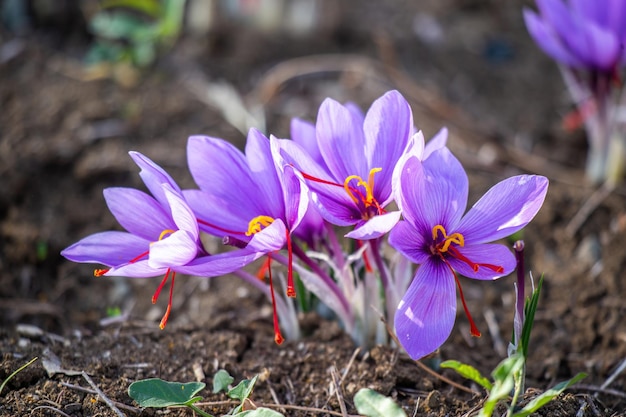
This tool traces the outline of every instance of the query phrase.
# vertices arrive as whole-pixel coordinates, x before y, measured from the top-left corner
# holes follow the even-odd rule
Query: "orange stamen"
[[[344,189],[351,199],[358,205],[359,202],[362,202],[366,208],[373,205],[380,210],[380,208],[373,195],[374,183],[374,175],[382,170],[382,168],[374,168],[370,170],[367,183],[359,175],[351,175],[346,178],[344,182]],[[358,180],[357,185],[363,187],[365,190],[365,196],[357,189],[350,186],[349,183],[354,179]]]
[[[103,276],[105,274],[111,269],[108,268],[106,269],[95,269],[94,272],[94,276],[97,277]]]
[[[261,215],[251,219],[248,226],[248,230],[245,234],[246,236],[250,236],[261,231],[263,228],[268,226],[273,223],[274,220],[271,216]]]
[[[175,231],[171,229],[164,229],[160,234],[158,240],[159,241],[165,238],[165,236],[169,235],[174,233]]]
[[[453,233],[452,235],[448,236],[445,229],[442,225],[438,225],[432,228],[432,232],[433,240],[437,240],[440,232],[444,239],[444,241],[438,244],[437,247],[438,251],[443,253],[447,252],[453,242],[454,243],[460,246],[464,246],[464,236],[459,233]]]

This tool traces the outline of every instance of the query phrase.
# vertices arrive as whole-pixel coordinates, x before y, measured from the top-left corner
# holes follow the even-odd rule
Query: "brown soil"
[[[177,280],[172,318],[164,331],[158,329],[166,296],[154,307],[150,302],[156,280],[93,278],[93,266],[71,264],[58,255],[63,248],[92,232],[118,228],[102,199],[102,188],[114,186],[142,186],[127,152],[136,149],[165,167],[184,188],[193,186],[185,167],[185,146],[188,135],[203,133],[243,143],[244,135],[193,93],[207,81],[227,80],[250,101],[262,99],[269,132],[286,138],[291,116],[314,118],[317,106],[328,95],[367,106],[387,89],[398,88],[413,105],[416,123],[429,137],[445,124],[452,129],[449,145],[469,170],[472,201],[498,181],[513,174],[533,172],[552,179],[545,206],[524,232],[528,266],[536,277],[545,273],[545,283],[533,334],[528,370],[528,398],[582,371],[590,375],[539,413],[548,416],[626,416],[626,378],[622,375],[601,389],[626,356],[626,337],[624,268],[626,264],[626,189],[623,185],[603,198],[578,226],[571,221],[596,190],[583,181],[585,142],[583,132],[563,132],[559,116],[571,110],[557,69],[532,43],[523,28],[519,2],[451,0],[444,2],[395,2],[392,8],[372,1],[336,6],[321,33],[298,38],[222,23],[201,39],[187,35],[131,88],[123,88],[110,79],[82,80],[79,60],[89,44],[79,24],[73,32],[53,26],[37,28],[18,42],[16,56],[0,60],[0,355],[0,381],[33,357],[41,359],[11,379],[0,395],[0,416],[55,415],[114,416],[112,408],[100,400],[83,375],[47,374],[40,360],[51,352],[60,358],[62,370],[85,371],[97,387],[127,415],[162,415],[152,410],[140,411],[126,393],[129,383],[149,376],[183,382],[196,380],[200,368],[209,387],[213,373],[224,367],[238,380],[262,374],[252,398],[256,403],[303,407],[279,409],[287,415],[325,415],[318,408],[341,414],[340,401],[354,415],[353,396],[360,388],[370,387],[397,400],[410,416],[471,415],[486,395],[472,395],[428,374],[399,350],[385,345],[359,352],[338,326],[311,313],[301,317],[304,338],[274,345],[270,306],[265,297],[231,277]],[[470,339],[467,322],[461,313],[451,337],[441,349],[439,358],[464,361],[487,375],[506,354],[513,313],[513,277],[490,283],[463,281],[465,295],[484,336]],[[417,38],[411,26],[417,13],[428,14],[440,23],[446,34],[436,47]],[[324,61],[340,71],[315,72],[309,64]],[[110,307],[119,307],[125,318],[103,322]],[[299,64],[288,59],[313,54],[334,54]],[[203,407],[214,415],[228,412],[232,403]],[[207,390],[201,392],[207,403],[226,399]],[[1,48],[17,38],[1,31]],[[448,371],[442,374],[468,387],[472,385]],[[167,415],[189,416],[191,411],[175,409]],[[337,372],[340,394],[332,377]]]

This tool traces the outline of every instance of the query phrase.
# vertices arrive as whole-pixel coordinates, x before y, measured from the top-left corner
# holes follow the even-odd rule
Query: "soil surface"
[[[545,280],[531,344],[525,401],[581,371],[589,376],[537,414],[548,416],[626,416],[626,376],[617,371],[626,357],[626,280],[626,186],[606,193],[585,182],[583,172],[586,144],[583,131],[563,131],[561,121],[572,109],[556,66],[538,50],[526,33],[521,16],[522,1],[455,0],[378,2],[373,1],[321,2],[325,13],[314,32],[295,35],[282,28],[266,32],[220,15],[204,35],[187,33],[131,86],[122,86],[110,77],[91,77],[80,63],[91,42],[78,13],[70,23],[60,15],[38,20],[35,15],[30,30],[18,37],[4,28],[0,37],[0,381],[34,357],[40,359],[11,379],[0,394],[0,416],[89,416],[140,415],[190,416],[191,410],[140,410],[126,392],[131,381],[152,377],[181,382],[200,380],[208,383],[201,409],[220,416],[234,407],[223,394],[210,394],[212,375],[224,368],[237,380],[262,375],[251,399],[291,416],[357,414],[352,398],[360,388],[369,387],[395,399],[411,416],[472,415],[487,395],[451,372],[436,369],[436,360],[423,363],[476,393],[471,394],[425,371],[394,346],[378,346],[368,351],[358,350],[337,324],[310,313],[300,316],[303,339],[274,345],[270,302],[261,294],[232,277],[178,279],[172,316],[165,330],[157,328],[167,301],[164,295],[155,306],[150,301],[158,280],[93,278],[93,265],[72,264],[58,255],[62,249],[90,233],[119,228],[103,201],[102,189],[114,186],[142,186],[128,151],[139,150],[164,167],[185,188],[195,187],[185,167],[185,145],[189,135],[202,134],[225,138],[241,147],[247,123],[228,119],[212,100],[216,85],[231,84],[249,108],[260,107],[269,133],[286,138],[291,117],[314,119],[320,102],[327,96],[366,107],[388,89],[399,89],[412,104],[415,122],[429,138],[443,126],[450,127],[449,146],[469,170],[471,203],[497,182],[516,173],[538,173],[552,180],[544,207],[524,232],[527,267]],[[493,282],[463,281],[464,295],[484,336],[472,339],[462,309],[452,334],[435,359],[456,359],[474,366],[487,376],[504,357],[513,325],[513,276]],[[592,211],[576,216],[589,200],[596,201]],[[49,368],[57,357],[57,373]]]

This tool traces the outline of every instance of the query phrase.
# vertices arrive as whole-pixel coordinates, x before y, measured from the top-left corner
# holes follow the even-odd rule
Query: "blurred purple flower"
[[[605,73],[616,74],[616,69],[620,66],[626,64],[626,51],[624,47],[626,43],[626,2],[622,0],[570,0],[565,2],[561,0],[537,0],[539,15],[529,9],[524,9],[524,18],[529,32],[539,46],[549,55],[560,63],[573,68],[582,69],[588,69]]]
[[[111,212],[127,232],[110,231],[93,234],[63,250],[61,254],[71,261],[85,263],[100,263],[110,268],[95,270],[95,276],[121,276],[143,278],[165,275],[153,297],[155,303],[166,281],[171,277],[170,296],[167,310],[159,326],[164,329],[171,310],[173,289],[176,273],[213,277],[229,273],[241,268],[261,256],[267,248],[268,241],[255,242],[244,250],[210,256],[203,248],[199,238],[199,228],[194,214],[184,199],[179,188],[170,176],[148,158],[137,152],[130,152],[131,157],[142,170],[140,174],[152,196],[138,190],[129,188],[109,188],[104,190],[104,197]],[[281,231],[277,228],[274,232],[280,235]]]
[[[480,335],[467,309],[457,273],[473,279],[492,280],[510,273],[515,267],[515,257],[505,245],[487,243],[507,236],[523,228],[535,215],[542,205],[547,191],[548,181],[545,177],[524,175],[510,178],[495,185],[464,215],[468,194],[468,178],[459,161],[445,147],[434,151],[424,162],[413,156],[403,160],[394,190],[397,203],[403,214],[404,220],[399,222],[390,233],[389,243],[411,261],[420,265],[413,280],[398,307],[395,317],[395,328],[398,339],[413,359],[418,359],[436,350],[449,336],[456,317],[456,297],[455,284],[459,289],[461,300],[471,326],[471,335]]]

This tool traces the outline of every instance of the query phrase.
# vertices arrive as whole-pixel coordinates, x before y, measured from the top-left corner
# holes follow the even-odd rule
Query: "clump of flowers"
[[[577,116],[568,120],[569,125],[584,123],[589,143],[589,150],[586,171],[587,176],[594,184],[606,180],[616,183],[623,175],[626,146],[626,95],[624,91],[622,77],[626,62],[626,3],[620,0],[537,0],[539,14],[529,9],[524,9],[524,17],[529,33],[543,51],[557,61],[566,84],[577,108]]]
[[[199,189],[181,190],[167,173],[143,155],[131,152],[150,194],[134,189],[115,188],[105,190],[105,199],[116,219],[127,232],[111,231],[88,236],[61,253],[72,261],[104,264],[109,268],[96,270],[96,275],[138,277],[164,276],[153,297],[153,302],[170,279],[170,301],[160,326],[164,328],[170,313],[174,280],[177,273],[209,277],[231,273],[265,292],[273,304],[275,341],[299,337],[294,299],[308,298],[308,309],[325,305],[357,344],[367,347],[388,341],[389,335],[380,315],[389,323],[394,322],[398,339],[412,358],[418,359],[435,351],[449,337],[456,315],[456,287],[474,336],[481,335],[467,308],[458,275],[489,281],[508,274],[515,269],[515,258],[507,247],[493,242],[520,230],[534,218],[544,200],[549,182],[543,176],[523,175],[504,180],[487,192],[466,214],[468,179],[463,167],[446,146],[447,130],[443,129],[426,145],[423,134],[414,127],[409,103],[396,91],[390,91],[375,101],[365,115],[353,104],[344,105],[328,99],[321,105],[316,124],[294,119],[290,140],[266,136],[253,128],[249,133],[244,153],[219,137],[193,136],[188,141],[188,165]],[[218,237],[230,250],[211,254],[203,244],[202,234]],[[256,277],[243,268],[263,256],[266,261]],[[415,273],[412,263],[420,265]]]

